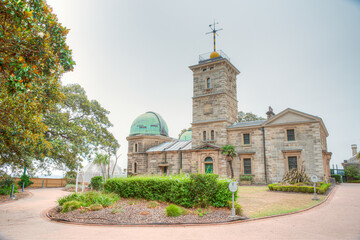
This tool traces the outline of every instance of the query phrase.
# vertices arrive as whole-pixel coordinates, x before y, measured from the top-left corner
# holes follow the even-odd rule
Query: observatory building
[[[225,52],[213,50],[213,52],[200,56],[198,64],[189,67],[193,74],[193,89],[192,118],[191,129],[181,135],[180,139],[172,138],[168,135],[168,127],[164,119],[158,113],[148,112],[141,115],[132,123],[128,139],[128,172],[137,175],[193,173],[213,173],[218,174],[222,177],[230,177],[230,165],[221,153],[221,147],[225,145],[234,145],[237,153],[233,159],[232,166],[235,178],[244,175],[252,175],[254,183],[269,183],[281,181],[283,175],[290,169],[303,167],[306,173],[316,175],[322,180],[326,180],[330,175],[329,162],[332,154],[327,150],[327,142],[328,132],[321,118],[292,109],[288,108],[277,114],[269,107],[266,120],[261,120],[249,122],[237,122],[238,116],[237,85],[236,77],[240,72],[231,62]]]

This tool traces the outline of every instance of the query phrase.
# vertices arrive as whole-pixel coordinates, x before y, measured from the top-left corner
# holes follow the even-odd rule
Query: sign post
[[[231,213],[230,217],[236,217],[234,203],[234,192],[236,192],[238,187],[237,182],[230,182],[229,185],[229,189],[232,193],[232,204]]]
[[[12,184],[11,189],[11,193],[10,197],[11,199],[15,199],[14,192],[14,184]]]
[[[314,198],[313,196],[312,200],[319,200],[318,196],[317,198],[316,187],[316,182],[318,182],[318,177],[316,175],[312,175],[311,178],[311,180],[314,184]]]

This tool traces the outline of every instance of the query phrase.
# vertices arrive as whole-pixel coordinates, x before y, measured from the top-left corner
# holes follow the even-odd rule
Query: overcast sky
[[[264,117],[269,105],[278,113],[287,108],[291,108],[321,117],[325,124],[329,133],[327,150],[333,153],[331,163],[340,165],[343,160],[351,157],[351,144],[360,145],[360,1],[349,0],[257,1],[170,1],[60,0],[48,0],[60,22],[71,30],[66,41],[72,50],[76,65],[74,71],[63,76],[63,83],[79,83],[86,91],[89,98],[98,100],[110,113],[109,117],[114,126],[111,130],[121,145],[121,165],[125,168],[127,159],[127,138],[133,120],[138,116],[148,111],[158,112],[168,124],[170,137],[177,137],[181,129],[190,127],[192,119],[192,71],[187,67],[198,63],[198,55],[212,51],[212,36],[204,34],[210,31],[208,26],[216,19],[221,30],[217,39],[217,48],[222,50],[230,57],[231,61],[241,72],[237,81],[239,110],[251,112]]]

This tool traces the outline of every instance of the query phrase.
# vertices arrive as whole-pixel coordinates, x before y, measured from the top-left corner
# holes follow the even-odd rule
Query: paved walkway
[[[106,226],[84,226],[51,222],[40,217],[40,213],[54,205],[57,198],[68,193],[57,189],[41,189],[31,190],[34,196],[9,203],[0,205],[0,239],[18,240],[23,239],[45,240],[58,239],[95,239],[99,240],[114,239],[149,239],[165,240],[180,239],[184,240],[193,239],[218,239],[304,239],[360,239],[360,184],[343,184],[338,186],[332,198],[326,203],[309,211],[296,214],[279,217],[234,224],[209,226],[173,227],[128,227]]]

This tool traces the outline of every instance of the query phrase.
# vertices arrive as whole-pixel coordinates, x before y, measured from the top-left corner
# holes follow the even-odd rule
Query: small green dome
[[[159,135],[168,136],[168,128],[166,123],[162,117],[158,114],[153,112],[146,112],[135,119],[131,125],[130,136],[143,134],[144,135]]]
[[[192,130],[188,130],[185,132],[180,136],[180,140],[187,140],[187,141],[192,139]]]

